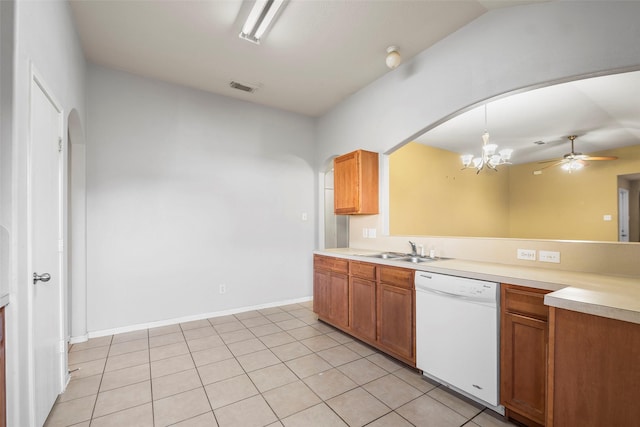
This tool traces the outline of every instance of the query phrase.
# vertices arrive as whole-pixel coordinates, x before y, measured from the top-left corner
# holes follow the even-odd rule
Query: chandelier
[[[489,144],[489,134],[487,130],[487,104],[484,105],[485,121],[485,130],[482,136],[483,144],[480,156],[475,157],[471,154],[463,154],[461,158],[463,166],[462,170],[470,168],[476,169],[478,173],[486,167],[495,171],[497,171],[497,166],[507,164],[511,164],[509,161],[513,152],[513,149],[503,149],[496,152],[498,148],[497,144]]]

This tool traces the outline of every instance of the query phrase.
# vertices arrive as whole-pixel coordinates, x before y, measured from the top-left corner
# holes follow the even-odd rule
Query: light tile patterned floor
[[[325,324],[318,322],[309,302],[248,312],[93,339],[71,347],[69,357],[72,380],[50,413],[46,426],[100,426],[220,426],[224,427],[279,426],[329,427],[334,426],[446,426],[490,427],[511,426],[493,413],[459,398],[444,389],[424,380],[417,372]]]

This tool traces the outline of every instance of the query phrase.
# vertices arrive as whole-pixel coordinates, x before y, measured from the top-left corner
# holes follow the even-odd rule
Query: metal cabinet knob
[[[47,282],[51,279],[51,277],[49,273],[45,273],[41,275],[38,275],[38,274],[34,272],[33,275],[33,282],[35,285],[38,281]]]

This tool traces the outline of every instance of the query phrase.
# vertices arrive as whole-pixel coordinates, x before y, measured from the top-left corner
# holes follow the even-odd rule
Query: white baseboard
[[[69,344],[75,344],[84,342],[88,341],[89,338],[88,334],[69,338]]]
[[[95,331],[90,331],[85,337],[72,337],[70,341],[72,343],[87,341],[87,338],[94,338],[111,335],[165,326],[192,321],[235,314],[250,311],[310,301],[312,300],[312,296],[282,301],[246,307],[215,312],[205,313],[177,318],[120,327],[111,329]]]

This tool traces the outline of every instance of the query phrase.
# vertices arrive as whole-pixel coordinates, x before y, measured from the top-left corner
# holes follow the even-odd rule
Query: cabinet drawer
[[[413,289],[414,285],[414,270],[406,269],[402,268],[388,267],[380,267],[380,282],[400,287],[409,289]]]
[[[340,273],[348,274],[349,268],[349,261],[345,259],[314,255],[314,269],[328,270]]]
[[[547,321],[548,317],[548,307],[544,305],[544,295],[551,291],[518,287],[511,285],[503,285],[503,309],[508,312]]]
[[[350,261],[350,274],[353,276],[365,279],[372,280],[376,280],[376,265],[374,264],[354,261]]]

